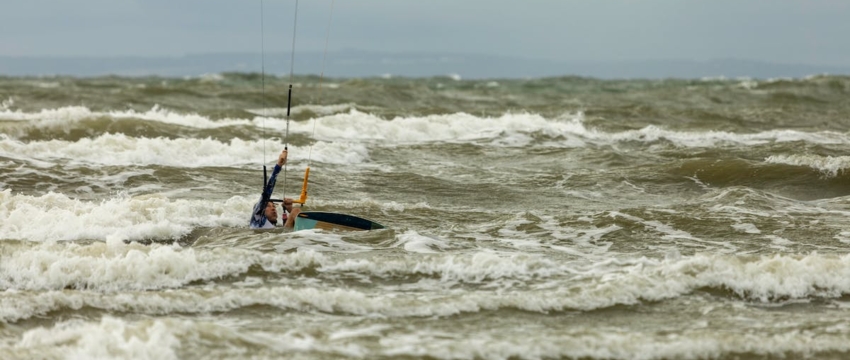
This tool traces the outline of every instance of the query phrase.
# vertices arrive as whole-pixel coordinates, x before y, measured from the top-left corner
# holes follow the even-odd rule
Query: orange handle
[[[307,196],[307,190],[309,174],[310,170],[309,166],[308,166],[305,171],[300,197],[298,200],[293,200],[293,203],[298,203],[302,205],[306,204]]]

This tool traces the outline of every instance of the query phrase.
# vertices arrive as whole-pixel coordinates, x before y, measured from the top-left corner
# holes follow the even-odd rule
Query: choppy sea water
[[[244,74],[225,74],[191,78],[0,78],[0,359],[117,358],[152,359],[266,358],[325,359],[758,359],[789,358],[846,359],[850,354],[850,107],[849,77],[819,76],[804,79],[600,80],[573,77],[519,80],[467,80],[447,78],[295,79],[291,122],[285,118],[287,79]],[[306,165],[311,167],[308,209],[348,213],[379,221],[389,229],[367,232],[248,230],[249,213],[261,190],[263,164],[271,165],[285,144],[290,148],[289,164],[277,182],[275,196],[297,197]]]

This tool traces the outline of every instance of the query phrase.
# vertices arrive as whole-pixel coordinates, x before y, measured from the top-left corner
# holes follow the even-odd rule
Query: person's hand
[[[286,164],[288,152],[287,150],[283,150],[279,156],[277,163],[277,165],[282,166]]]
[[[293,203],[293,199],[291,198],[285,198],[283,202],[284,205],[287,206],[291,206]]]

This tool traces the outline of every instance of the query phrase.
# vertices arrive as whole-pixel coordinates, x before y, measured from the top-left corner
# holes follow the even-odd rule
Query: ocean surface
[[[285,120],[289,78],[246,74],[216,74],[190,78],[132,78],[0,77],[0,358],[5,359],[751,359],[847,359],[850,352],[850,77],[828,76],[788,79],[608,80],[568,77],[515,80],[465,80],[458,77],[335,79],[295,76],[290,121]],[[289,163],[278,179],[274,197],[298,197],[305,168],[310,165],[309,197],[305,209],[347,213],[375,220],[389,229],[367,232],[249,230],[249,215],[261,192],[263,165],[272,166],[283,147],[289,146]]]

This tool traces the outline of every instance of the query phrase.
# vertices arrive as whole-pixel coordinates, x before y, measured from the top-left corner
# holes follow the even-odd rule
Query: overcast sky
[[[686,60],[739,59],[841,66],[850,65],[850,0],[535,0],[517,1],[491,0],[336,0],[331,13],[331,0],[299,0],[296,51],[322,51],[331,15],[329,50],[355,49],[396,52],[413,51],[482,54],[557,60],[646,60],[669,59]],[[263,0],[264,37],[260,37],[261,1],[253,0],[7,0],[0,9],[0,56],[54,55],[59,56],[171,56],[215,52],[259,52],[264,38],[266,52],[288,51],[291,47],[295,0]]]

